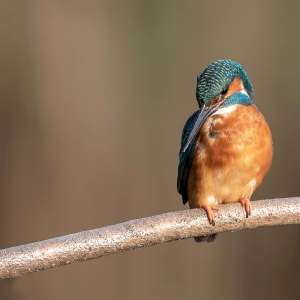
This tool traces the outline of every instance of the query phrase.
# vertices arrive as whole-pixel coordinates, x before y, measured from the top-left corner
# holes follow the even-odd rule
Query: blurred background
[[[197,108],[195,97],[196,77],[211,63],[219,59],[232,59],[242,64],[248,74],[256,92],[255,103],[266,117],[273,133],[275,153],[272,168],[252,199],[299,196],[300,100],[298,88],[300,77],[300,1],[224,1],[126,0],[100,1],[84,0],[36,1],[1,0],[0,21],[0,247],[5,248],[166,212],[185,209],[176,190],[178,155],[181,131],[186,120]],[[298,299],[300,276],[300,226],[286,226],[251,230],[221,234],[213,244],[197,244],[191,239],[140,249],[95,260],[32,274],[0,282],[0,299],[175,299]]]

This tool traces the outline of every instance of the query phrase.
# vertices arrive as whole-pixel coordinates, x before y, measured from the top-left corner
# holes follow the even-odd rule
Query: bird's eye
[[[223,95],[225,95],[228,91],[229,87],[227,84],[223,89],[221,93]]]

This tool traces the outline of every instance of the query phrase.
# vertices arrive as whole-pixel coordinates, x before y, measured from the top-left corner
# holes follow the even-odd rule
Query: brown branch
[[[55,238],[43,241],[0,250],[0,279],[16,277],[25,274],[101,257],[120,252],[186,238],[218,232],[232,231],[267,226],[298,224],[300,220],[300,197],[292,198],[265,200],[252,202],[252,215],[246,220],[244,210],[239,203],[224,205],[220,205],[215,213],[216,225],[212,226],[208,223],[206,215],[202,209],[198,209],[178,211],[136,220],[132,220],[124,223]]]

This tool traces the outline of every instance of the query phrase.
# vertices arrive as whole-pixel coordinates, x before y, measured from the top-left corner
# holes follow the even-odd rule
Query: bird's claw
[[[247,198],[246,198],[243,197],[239,199],[239,202],[243,205],[241,206],[245,207],[246,213],[246,217],[247,219],[250,215],[251,217],[251,204],[249,199]]]
[[[206,211],[209,223],[213,226],[215,226],[215,218],[212,210],[216,210],[216,207],[215,206],[205,205],[204,204],[203,209]]]

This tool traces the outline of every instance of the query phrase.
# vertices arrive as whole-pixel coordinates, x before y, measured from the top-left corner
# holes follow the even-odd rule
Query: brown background
[[[0,247],[4,248],[171,211],[185,209],[176,190],[177,162],[181,130],[188,116],[197,109],[195,98],[196,77],[214,60],[230,58],[241,63],[247,72],[256,91],[255,103],[266,117],[273,133],[275,153],[272,167],[263,184],[254,195],[253,199],[300,196],[299,172],[300,60],[300,1],[179,1],[174,0],[82,1],[73,0],[31,1],[2,0],[0,11]],[[219,299],[298,299],[300,278],[300,226],[287,226],[222,234],[214,244],[195,244],[192,239],[128,252],[0,282],[0,299],[7,299]]]

